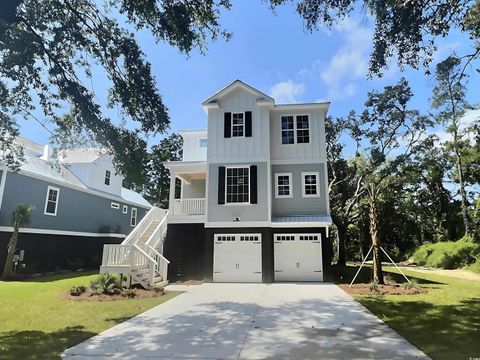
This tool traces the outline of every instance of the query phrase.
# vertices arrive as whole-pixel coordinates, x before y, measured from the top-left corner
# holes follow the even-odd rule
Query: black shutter
[[[231,112],[225,112],[224,115],[224,137],[226,138],[230,138],[231,136]]]
[[[245,114],[245,136],[247,137],[251,137],[252,135],[252,112],[250,111],[246,111]]]
[[[250,168],[250,203],[253,204],[257,204],[257,166],[255,165],[251,165]]]
[[[226,170],[224,166],[220,166],[218,169],[218,204],[225,204],[225,170]]]

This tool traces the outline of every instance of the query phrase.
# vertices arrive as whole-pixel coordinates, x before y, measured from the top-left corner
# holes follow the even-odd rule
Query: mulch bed
[[[372,291],[371,284],[367,283],[362,283],[358,284],[354,284],[350,288],[348,284],[343,284],[337,285],[346,292],[351,295],[368,295],[372,296],[377,295],[411,295],[424,294],[428,292],[427,289],[416,285],[412,287],[406,287],[396,283],[387,283],[384,285],[377,285],[378,291]]]
[[[156,297],[160,297],[164,295],[164,292],[158,292],[148,290],[140,289],[135,289],[135,297],[128,297],[127,294],[111,295],[106,295],[102,294],[98,295],[94,295],[88,292],[84,293],[79,296],[73,296],[69,294],[65,294],[61,297],[65,300],[84,301],[113,301],[117,300],[138,299]]]
[[[172,284],[177,285],[199,285],[203,284],[203,281],[199,280],[188,280],[184,281],[178,281]]]

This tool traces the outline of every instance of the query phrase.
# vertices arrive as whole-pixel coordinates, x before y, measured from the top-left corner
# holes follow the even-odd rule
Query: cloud
[[[369,60],[373,35],[373,29],[363,25],[358,21],[346,18],[326,34],[338,36],[343,38],[343,43],[330,60],[320,71],[320,78],[328,88],[327,97],[331,100],[335,100],[354,96],[356,92],[354,81],[365,78],[368,72]]]
[[[459,133],[464,135],[464,139],[472,140],[476,134],[469,132],[469,127],[471,127],[475,122],[480,121],[480,109],[473,109],[465,112],[465,113],[459,122]],[[444,128],[436,130],[431,133],[435,135],[439,138],[439,143],[443,143],[447,141],[452,141],[452,134],[447,132]]]
[[[283,81],[276,84],[272,86],[269,92],[271,96],[275,99],[276,103],[294,103],[299,101],[300,97],[304,94],[305,90],[305,85],[302,83],[298,83],[291,80],[286,80],[288,81]]]

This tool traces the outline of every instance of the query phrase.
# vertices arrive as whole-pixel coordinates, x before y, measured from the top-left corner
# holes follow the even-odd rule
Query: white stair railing
[[[156,228],[152,234],[146,242],[145,245],[154,249],[157,249],[160,243],[163,242],[164,236],[166,235],[167,229],[167,220],[166,215],[169,213],[167,212],[166,211],[165,215]]]
[[[153,221],[163,219],[165,216],[166,211],[162,209],[156,207],[152,207],[137,225],[130,233],[127,237],[121,244],[136,244],[140,240],[141,236],[148,228]]]

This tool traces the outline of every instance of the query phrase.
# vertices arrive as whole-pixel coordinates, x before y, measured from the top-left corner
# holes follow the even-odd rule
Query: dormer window
[[[208,144],[208,139],[206,138],[203,138],[199,139],[199,147],[202,148],[207,148]]]
[[[232,137],[243,137],[244,135],[244,113],[233,113],[232,116]]]
[[[110,185],[111,177],[111,171],[107,170],[105,172],[105,177],[104,181],[105,185],[109,186]]]

